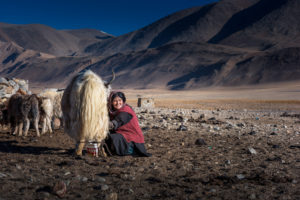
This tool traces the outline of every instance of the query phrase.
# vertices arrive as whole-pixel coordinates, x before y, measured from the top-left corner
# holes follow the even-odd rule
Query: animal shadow
[[[42,147],[36,146],[20,146],[18,141],[14,140],[10,140],[12,141],[0,141],[0,152],[5,153],[24,154],[40,155],[41,154],[70,154],[72,150],[66,150],[59,148]]]

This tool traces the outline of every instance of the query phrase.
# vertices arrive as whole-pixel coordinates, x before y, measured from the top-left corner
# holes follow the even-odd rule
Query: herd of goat
[[[108,82],[103,81],[99,76],[90,70],[87,70],[80,73],[73,78],[65,90],[48,89],[38,94],[25,94],[24,92],[20,91],[13,95],[5,102],[1,104],[0,121],[2,125],[6,125],[10,124],[11,129],[10,133],[16,135],[23,136],[27,136],[30,123],[32,120],[37,136],[40,136],[39,127],[39,122],[42,122],[42,135],[48,130],[52,133],[51,121],[56,118],[63,119],[64,131],[72,138],[76,141],[76,154],[80,156],[86,142],[94,142],[98,144],[101,153],[104,157],[106,154],[102,146],[105,138],[107,137],[109,120],[107,105],[107,100],[111,89],[110,85],[115,77],[114,71],[112,79]]]
[[[61,119],[62,117],[61,105],[60,104],[63,93],[63,91],[56,89],[47,89],[38,94],[27,94],[20,90],[15,94],[14,94],[6,101],[1,102],[0,107],[0,125],[5,126],[10,125],[11,129],[11,134],[15,135],[17,134],[20,136],[27,136],[31,120],[33,123],[33,125],[36,131],[37,136],[41,136],[38,125],[40,121],[42,125],[42,129],[41,134],[44,134],[47,130],[52,134],[52,121],[55,117]]]

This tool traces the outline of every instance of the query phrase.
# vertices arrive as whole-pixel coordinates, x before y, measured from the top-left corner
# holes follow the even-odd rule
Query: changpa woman
[[[138,122],[138,118],[133,110],[126,102],[126,98],[123,92],[111,92],[108,103],[110,118],[110,132],[109,137],[106,142],[112,152],[118,155],[150,156],[152,156],[146,150],[144,144],[144,136]]]

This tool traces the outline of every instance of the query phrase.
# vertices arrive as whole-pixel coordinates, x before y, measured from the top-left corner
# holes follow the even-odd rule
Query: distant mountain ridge
[[[94,29],[65,30],[56,30],[48,26],[43,25],[39,24],[19,25],[14,25],[10,24],[0,23],[0,41],[7,42],[13,42],[22,47],[26,49],[30,49],[59,56],[64,56],[80,54],[81,50],[82,49],[91,44],[97,42],[113,37],[113,36]]]
[[[75,74],[84,69],[92,69],[105,79],[110,77],[112,68],[118,74],[113,86],[119,88],[141,88],[194,89],[210,86],[227,86],[257,84],[296,80],[300,80],[300,20],[300,0],[223,0],[203,6],[191,8],[174,13],[136,31],[116,37],[103,32],[91,29],[84,29],[59,31],[43,25],[15,25],[0,23],[0,76],[27,78],[33,85],[63,87]]]

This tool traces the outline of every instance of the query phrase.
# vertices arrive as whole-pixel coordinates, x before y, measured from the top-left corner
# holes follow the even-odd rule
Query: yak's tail
[[[83,75],[82,79],[83,83],[79,88],[80,94],[79,96],[80,100],[79,109],[78,109],[80,117],[78,123],[80,123],[79,127],[80,129],[80,138],[84,137],[86,141],[92,140],[97,141],[101,141],[106,138],[108,130],[108,122],[109,124],[107,105],[107,92],[102,80],[95,74],[91,71],[86,71]]]

